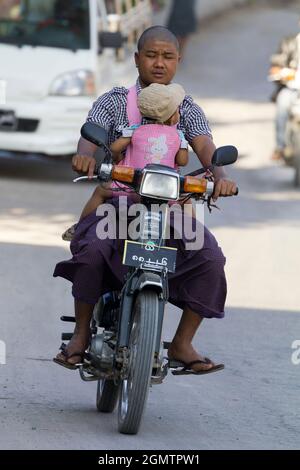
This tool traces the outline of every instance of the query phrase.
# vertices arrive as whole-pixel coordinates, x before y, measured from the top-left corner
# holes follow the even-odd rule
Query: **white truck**
[[[122,0],[1,0],[0,9],[0,157],[19,152],[38,155],[59,156],[73,154],[76,150],[80,129],[94,100],[103,92],[116,85],[135,83],[136,74],[132,54],[121,42],[121,36],[128,38],[148,25],[151,17],[151,6],[149,0]],[[116,52],[122,46],[126,51],[121,62]]]

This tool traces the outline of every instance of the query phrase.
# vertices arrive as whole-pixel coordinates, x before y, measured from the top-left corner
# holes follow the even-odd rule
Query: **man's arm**
[[[213,154],[216,148],[212,140],[209,136],[200,135],[193,138],[191,145],[194,151],[198,157],[203,167],[209,167],[211,164]],[[213,199],[215,202],[219,196],[231,196],[235,194],[237,188],[236,183],[228,178],[226,173],[223,167],[215,167],[214,171],[213,171],[215,179],[215,189]]]
[[[288,37],[284,37],[279,46],[278,50],[276,54],[271,55],[270,60],[271,66],[282,68],[291,67],[291,64],[295,61],[297,53],[297,36],[292,36]]]
[[[77,153],[72,159],[72,169],[79,173],[87,173],[89,178],[93,177],[96,164],[96,159],[93,157],[98,147],[94,144],[81,137],[78,142]]]
[[[113,156],[113,160],[118,163],[119,162],[124,158],[122,152],[126,150],[131,141],[131,137],[121,137],[111,144],[110,149],[112,152]]]
[[[82,155],[91,156],[89,157],[94,157],[94,155],[97,149],[97,146],[91,142],[90,142],[82,137],[80,137],[77,148],[77,154]]]
[[[182,148],[181,150],[180,148],[175,157],[175,163],[180,166],[186,166],[188,163],[188,150]]]
[[[79,140],[77,148],[77,153],[72,160],[72,167],[74,171],[81,173],[87,173],[88,177],[92,179],[96,165],[96,160],[94,156],[97,149],[96,145],[81,137]],[[87,121],[94,122],[108,130],[110,129],[114,119],[111,92],[107,92],[96,100],[88,115]]]
[[[211,137],[211,133],[208,121],[202,109],[195,103],[188,98],[187,100],[190,101],[190,107],[186,114],[185,123],[185,132],[187,139],[204,167],[209,167],[211,164],[213,154],[216,149]],[[231,196],[235,194],[237,188],[235,183],[228,178],[222,166],[214,169],[215,187],[213,198],[214,202],[220,196]]]

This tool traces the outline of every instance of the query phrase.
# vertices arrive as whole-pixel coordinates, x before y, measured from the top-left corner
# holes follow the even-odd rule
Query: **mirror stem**
[[[185,176],[196,176],[200,174],[202,174],[209,170],[213,172],[213,171],[215,167],[213,165],[209,165],[211,166],[206,167],[196,170],[195,171],[190,173],[187,175]]]

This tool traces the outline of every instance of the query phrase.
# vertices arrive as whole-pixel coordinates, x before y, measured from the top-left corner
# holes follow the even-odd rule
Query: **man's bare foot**
[[[69,364],[74,365],[82,362],[83,355],[89,344],[89,340],[90,336],[85,334],[74,333],[72,338],[68,344],[66,348],[64,353],[62,352],[57,354],[56,358],[61,362],[66,362]],[[75,353],[80,353],[80,354],[72,356]],[[67,358],[71,355],[72,357]]]
[[[282,160],[284,156],[284,154],[283,150],[279,149],[275,149],[271,156],[271,160],[278,161]]]
[[[194,361],[200,360],[205,362],[205,358],[196,351],[191,344],[180,344],[172,342],[168,350],[168,358],[176,360],[181,361],[186,364],[190,363]],[[199,363],[192,366],[191,369],[196,372],[207,370],[211,369],[215,364],[212,362],[208,363]]]

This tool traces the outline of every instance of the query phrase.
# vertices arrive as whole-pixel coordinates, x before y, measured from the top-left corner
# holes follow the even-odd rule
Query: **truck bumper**
[[[93,103],[93,99],[82,97],[73,98],[59,97],[48,97],[45,99],[35,103],[29,102],[11,102],[1,107],[1,111],[14,111],[16,118],[16,123],[15,130],[0,130],[0,150],[41,154],[52,156],[66,155],[75,153],[80,135],[80,128],[85,121],[88,113]]]

